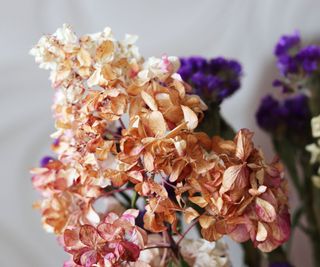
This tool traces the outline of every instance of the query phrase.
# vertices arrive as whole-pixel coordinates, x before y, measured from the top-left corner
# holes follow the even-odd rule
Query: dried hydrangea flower
[[[266,163],[260,151],[254,148],[252,141],[252,133],[246,129],[239,131],[234,141],[225,141],[219,138],[214,138],[212,142],[212,153],[219,156],[213,168],[196,179],[193,179],[189,182],[192,189],[188,192],[201,195],[188,198],[200,207],[205,209],[205,212],[199,217],[199,221],[202,228],[202,234],[204,238],[210,241],[216,240],[226,234],[230,235],[234,239],[239,242],[243,242],[249,239],[261,250],[267,252],[273,250],[287,240],[290,234],[290,220],[288,211],[286,182],[283,178],[283,171],[281,166],[276,160],[270,164]]]
[[[147,234],[137,224],[154,233],[163,233],[164,240],[171,243],[161,248],[171,248],[171,252],[163,252],[161,262],[166,264],[169,257],[178,261],[180,245],[184,236],[176,243],[167,233],[179,233],[179,218],[182,213],[187,223],[200,223],[203,235],[209,242],[227,234],[239,237],[242,231],[241,241],[251,238],[256,246],[265,251],[272,250],[287,239],[286,195],[283,182],[280,178],[281,169],[277,162],[267,166],[262,156],[253,146],[251,139],[252,134],[247,130],[241,130],[234,141],[213,140],[204,133],[195,131],[207,107],[198,95],[192,94],[190,86],[182,80],[178,73],[179,61],[176,57],[149,58],[145,62],[134,43],[137,37],[127,35],[124,41],[115,40],[110,29],[106,28],[103,32],[78,38],[69,26],[65,25],[52,35],[42,37],[32,52],[40,66],[51,71],[50,77],[55,93],[53,108],[56,130],[52,135],[54,139],[52,149],[56,154],[55,158],[44,158],[41,168],[32,170],[34,187],[42,193],[43,199],[39,205],[42,211],[44,226],[64,238],[62,244],[73,257],[73,263],[66,262],[66,266],[122,266],[131,263],[135,266],[152,266],[151,261],[144,260],[140,252],[147,248]],[[144,211],[128,210],[115,213],[107,209],[98,211],[97,207],[99,200],[111,201],[109,197],[118,193],[129,200],[130,207],[135,205],[135,199],[125,194],[126,190],[133,191],[136,198],[142,198],[145,202]],[[229,62],[237,75],[242,70],[235,64]],[[200,207],[197,211],[190,203],[194,203]],[[204,247],[209,260],[213,257]],[[169,194],[168,185],[174,191]],[[219,61],[214,64],[225,65]],[[244,225],[250,226],[247,230]]]
[[[109,213],[101,223],[99,223],[96,227],[89,224],[84,224],[77,228],[67,229],[64,233],[64,242],[66,250],[73,255],[73,261],[77,264],[83,266],[91,266],[95,264],[99,266],[117,266],[124,262],[134,262],[138,260],[140,252],[147,240],[147,235],[145,231],[135,225],[135,218],[138,214],[138,210],[127,210],[120,217],[114,213]]]

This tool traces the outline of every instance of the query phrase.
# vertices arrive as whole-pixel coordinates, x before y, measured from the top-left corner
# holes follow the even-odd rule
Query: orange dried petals
[[[38,205],[42,212],[44,226],[59,235],[63,234],[65,248],[73,256],[74,266],[118,266],[125,262],[145,263],[138,261],[141,250],[147,242],[146,232],[135,225],[135,219],[138,215],[138,210],[127,210],[120,216],[114,213],[96,212],[93,205],[104,196],[104,187],[113,187],[117,193],[128,184],[145,200],[144,228],[155,233],[166,231],[169,225],[177,233],[178,213],[183,213],[188,224],[197,218],[204,238],[210,241],[216,240],[227,234],[239,242],[251,239],[255,246],[264,251],[270,251],[286,241],[290,232],[286,185],[281,164],[276,160],[270,164],[266,163],[261,152],[255,148],[252,139],[253,133],[246,129],[241,129],[233,140],[224,140],[219,137],[210,138],[204,133],[194,131],[204,116],[203,112],[207,107],[198,96],[190,94],[190,86],[183,82],[177,71],[180,62],[174,57],[150,58],[144,61],[134,44],[136,37],[127,35],[124,41],[115,40],[110,29],[106,28],[103,32],[78,38],[69,26],[65,25],[52,35],[43,36],[32,52],[41,68],[50,69],[50,78],[55,91],[53,108],[56,131],[52,136],[55,140],[52,149],[57,155],[57,160],[51,160],[46,166],[32,170],[34,187],[41,192],[44,198]]]

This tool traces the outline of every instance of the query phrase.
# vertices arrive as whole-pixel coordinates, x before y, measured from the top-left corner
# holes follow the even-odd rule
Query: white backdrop
[[[0,162],[1,172],[0,217],[0,266],[27,267],[53,267],[60,266],[66,257],[53,238],[42,230],[38,212],[32,210],[31,205],[38,195],[32,190],[28,169],[38,164],[38,159],[49,152],[50,139],[49,135],[53,130],[50,108],[52,97],[47,72],[38,69],[28,51],[44,33],[51,33],[65,22],[72,24],[78,34],[100,31],[107,25],[112,27],[117,37],[121,38],[125,32],[139,34],[140,52],[146,56],[160,56],[164,53],[171,55],[201,55],[211,57],[221,55],[238,59],[243,63],[245,73],[242,89],[223,105],[223,113],[236,128],[249,127],[256,132],[256,141],[266,150],[269,157],[272,153],[269,138],[255,127],[254,114],[261,96],[271,89],[271,83],[276,73],[272,53],[274,44],[281,34],[290,33],[295,29],[300,29],[304,39],[308,41],[317,39],[320,35],[320,1],[313,0],[219,0],[164,0],[160,1],[140,0],[132,1],[108,0],[0,0],[0,97]],[[297,233],[291,253],[296,266],[310,266],[310,253],[304,237]],[[231,253],[235,267],[242,266],[240,249],[231,243]]]

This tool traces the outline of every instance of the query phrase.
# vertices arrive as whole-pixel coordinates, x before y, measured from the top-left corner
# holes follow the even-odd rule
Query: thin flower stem
[[[164,244],[159,244],[148,246],[143,248],[143,250],[158,248],[171,248],[171,245],[166,243]]]
[[[176,186],[173,185],[169,183],[166,179],[162,177],[162,181],[169,186],[175,189],[176,189]]]
[[[124,192],[125,191],[132,190],[135,188],[130,187],[128,188],[120,188],[106,192],[104,195],[104,196],[108,196],[112,195],[116,193]]]
[[[177,245],[179,245],[184,238],[193,227],[198,223],[199,218],[200,217],[196,218],[188,228],[181,236],[179,240],[177,241]]]
[[[106,129],[106,132],[110,134],[115,138],[121,138],[122,136],[108,129]]]
[[[125,129],[126,129],[126,127],[122,119],[120,117],[119,121],[120,123],[122,128]]]
[[[168,248],[165,248],[160,262],[160,266],[163,267],[165,266],[166,260],[168,253]],[[168,234],[167,231],[164,231],[163,236],[163,242],[166,243],[168,238]]]

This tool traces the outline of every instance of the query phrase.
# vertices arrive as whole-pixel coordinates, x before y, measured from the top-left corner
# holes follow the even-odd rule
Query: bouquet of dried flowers
[[[44,36],[31,51],[40,67],[50,70],[50,78],[54,92],[53,114],[57,131],[52,134],[53,142],[52,149],[56,156],[43,158],[40,167],[32,170],[34,187],[41,193],[42,199],[34,205],[41,210],[43,227],[58,236],[59,243],[71,257],[63,266],[230,266],[225,246],[219,239],[226,235],[238,242],[251,241],[254,247],[264,252],[270,252],[285,242],[290,234],[290,220],[288,210],[287,184],[283,176],[283,169],[277,158],[270,163],[266,162],[262,153],[252,142],[253,133],[245,128],[235,133],[219,113],[219,106],[222,100],[238,89],[240,84],[241,66],[236,62],[219,58],[208,63],[198,59],[180,60],[176,57],[149,58],[145,60],[141,57],[135,43],[137,36],[126,35],[124,41],[116,41],[110,28],[98,33],[77,37],[69,26],[64,25],[53,34]],[[192,238],[186,236],[196,228],[201,236]],[[196,68],[203,69],[195,75],[191,74]]]
[[[271,135],[274,147],[288,171],[299,199],[299,206],[295,211],[293,215],[292,224],[293,228],[298,227],[309,237],[313,248],[314,262],[314,266],[320,266],[320,157],[319,139],[320,133],[320,47],[316,45],[307,45],[303,46],[298,31],[290,35],[285,35],[280,38],[275,48],[275,54],[280,75],[273,83],[274,87],[280,88],[279,97],[277,98],[271,95],[265,96],[262,100],[256,115],[259,126]]]

